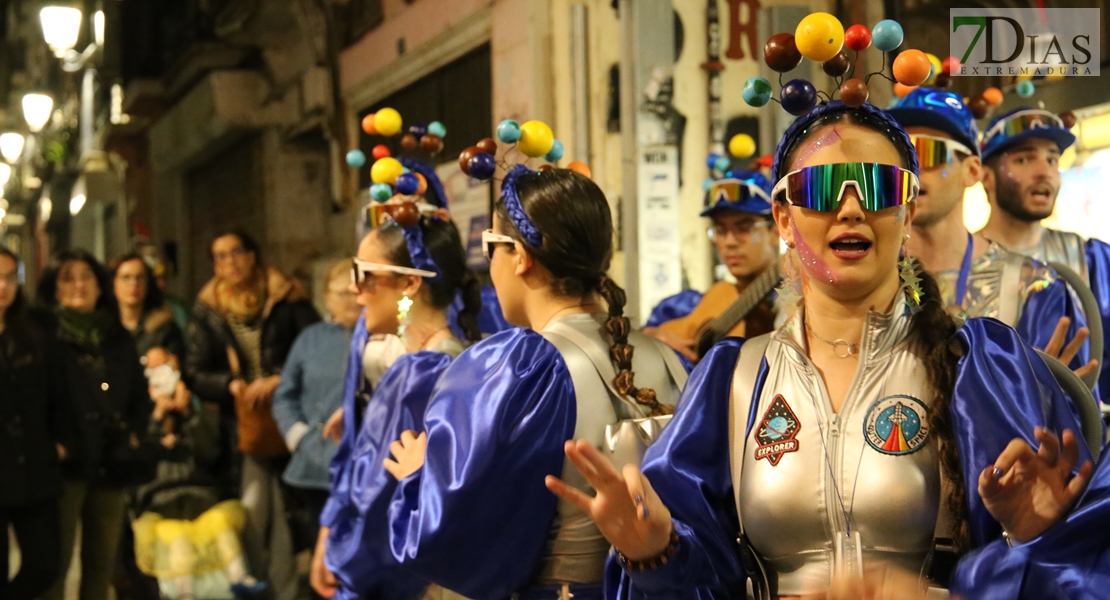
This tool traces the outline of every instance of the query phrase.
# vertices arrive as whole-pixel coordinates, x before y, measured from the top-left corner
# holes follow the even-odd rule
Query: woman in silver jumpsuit
[[[976,488],[984,471],[1003,485],[1017,476],[1014,468],[995,469],[995,460],[1015,437],[1037,447],[1036,428],[1064,433],[1066,464],[1089,458],[1068,430],[1079,431],[1077,413],[1036,353],[1009,328],[991,319],[970,319],[962,328],[946,314],[934,281],[903,258],[917,191],[917,160],[905,132],[883,112],[868,105],[852,109],[835,101],[799,118],[785,134],[775,160],[774,216],[798,275],[792,291],[800,295],[798,312],[777,332],[749,340],[727,339],[714,348],[698,367],[684,391],[674,421],[650,449],[640,470],[627,466],[620,474],[586,444],[567,444],[566,453],[599,493],[592,498],[548,477],[548,488],[590,514],[617,551],[611,561],[610,592],[625,598],[794,598],[813,593],[847,598],[868,597],[895,598],[947,597],[943,560],[1005,536],[1017,541],[1028,540],[1065,512],[1075,493],[1061,493],[1038,512],[995,495],[986,507]],[[1007,495],[1020,496],[1019,486],[1005,485]]]

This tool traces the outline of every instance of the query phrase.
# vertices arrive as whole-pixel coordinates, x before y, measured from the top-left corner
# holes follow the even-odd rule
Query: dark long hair
[[[42,357],[43,345],[43,340],[34,334],[26,300],[23,293],[23,285],[18,284],[12,304],[4,312],[4,328],[12,343],[6,347],[0,347],[0,352],[8,353],[10,358],[30,354],[36,360]],[[5,257],[13,261],[18,270],[21,262],[18,256],[7,248],[0,244],[0,257]]]
[[[583,299],[594,293],[600,294],[607,303],[609,316],[605,324],[606,331],[614,340],[609,354],[619,370],[613,384],[619,393],[632,397],[640,404],[650,407],[653,414],[665,414],[670,408],[659,403],[653,389],[635,387],[632,366],[634,347],[627,342],[631,326],[624,312],[626,297],[625,291],[607,276],[612,254],[613,225],[609,204],[600,188],[589,178],[568,169],[550,169],[536,174],[520,176],[516,182],[516,192],[529,219],[542,235],[542,244],[537,247],[528,243],[517,229],[509,215],[503,199],[499,198],[495,205],[503,233],[519,241],[535,259],[551,273],[551,289],[556,296]]]
[[[138,261],[142,264],[144,274],[147,280],[146,291],[142,304],[142,311],[144,315],[163,306],[165,302],[164,296],[155,279],[153,270],[140,253],[133,252],[114,258],[108,265],[109,275],[113,283],[109,290],[118,305],[118,298],[115,298],[114,285],[114,280],[123,264],[133,261]]]
[[[221,231],[211,238],[208,249],[210,259],[214,264],[215,258],[213,248],[215,241],[224,237],[233,236],[238,239],[245,250],[254,254],[256,268],[260,268],[263,264],[263,259],[260,245],[254,237],[240,227],[236,227]]]
[[[921,279],[922,298],[919,311],[912,318],[909,338],[913,351],[923,363],[929,383],[935,393],[928,416],[928,424],[938,443],[938,459],[942,474],[950,483],[948,495],[943,499],[947,507],[955,517],[956,529],[953,533],[955,543],[962,552],[970,547],[970,537],[967,518],[967,502],[964,485],[964,477],[954,436],[949,409],[954,391],[957,362],[962,352],[955,338],[958,323],[947,313],[936,280],[915,261],[915,271]],[[843,108],[828,110],[809,126],[787,133],[789,144],[777,166],[776,178],[788,172],[791,159],[806,139],[823,128],[839,122],[847,122],[869,128],[889,139],[902,157],[903,167],[913,169],[916,165],[916,159],[903,130],[885,114],[875,110]]]
[[[56,295],[57,291],[57,280],[63,266],[71,262],[83,262],[90,268],[101,290],[96,305],[97,310],[107,309],[118,320],[118,311],[112,291],[112,282],[105,267],[90,253],[81,249],[69,249],[57,253],[53,258],[50,265],[42,275],[37,288],[37,298],[40,305],[53,309],[58,303]]]
[[[456,295],[460,293],[464,304],[457,317],[458,324],[469,341],[476,342],[482,338],[478,323],[478,317],[481,310],[481,284],[474,272],[466,264],[466,256],[458,230],[450,221],[421,215],[419,224],[425,245],[441,275],[436,281],[425,280],[424,285],[429,289],[431,305],[444,310],[454,302]],[[386,251],[387,258],[395,265],[410,268],[414,267],[402,229],[391,222],[378,227],[378,236]]]

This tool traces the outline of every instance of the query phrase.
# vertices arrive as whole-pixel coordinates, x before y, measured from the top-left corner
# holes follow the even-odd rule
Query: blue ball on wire
[[[748,79],[742,89],[742,98],[747,105],[755,107],[761,107],[767,104],[770,100],[772,96],[772,88],[770,82],[764,77],[757,76]]]
[[[473,155],[468,162],[468,171],[471,177],[483,181],[490,179],[494,174],[496,170],[496,162],[493,156],[484,152],[480,152]]]
[[[415,174],[409,173],[403,173],[397,177],[394,185],[397,192],[404,195],[412,195],[416,194],[419,188],[419,180]]]
[[[564,145],[558,140],[554,140],[551,150],[546,154],[545,159],[550,162],[556,162],[562,158],[564,154]]]
[[[350,150],[346,155],[346,162],[350,168],[362,168],[366,163],[366,155],[359,149]]]
[[[427,127],[427,132],[443,139],[446,135],[446,128],[441,122],[437,121],[432,121]]]
[[[722,172],[728,171],[731,166],[731,162],[729,158],[724,156],[718,156],[713,168],[717,171]]]
[[[715,181],[715,179],[711,177],[708,177],[703,180],[702,184],[702,188],[704,191],[708,191]]]
[[[706,162],[707,168],[712,169],[716,169],[717,160],[722,157],[715,153],[711,153],[706,157]]]
[[[427,126],[416,124],[409,126],[409,133],[413,134],[418,140],[423,136],[429,132]]]
[[[872,45],[881,51],[886,52],[893,51],[902,44],[904,37],[903,27],[897,22],[890,19],[879,21],[872,29]]]
[[[1034,95],[1035,91],[1035,86],[1033,82],[1028,80],[1024,80],[1017,83],[1015,87],[1015,90],[1018,95],[1023,98],[1028,98]]]
[[[385,202],[391,198],[393,194],[392,188],[389,184],[383,183],[376,183],[371,186],[370,190],[370,194],[373,199],[380,202]]]
[[[795,79],[787,82],[780,91],[780,99],[783,109],[795,116],[799,116],[808,112],[813,109],[817,101],[816,89],[809,81],[802,79]]]
[[[517,142],[521,138],[522,132],[519,123],[514,120],[503,120],[497,127],[496,134],[500,141],[507,144],[512,144]]]

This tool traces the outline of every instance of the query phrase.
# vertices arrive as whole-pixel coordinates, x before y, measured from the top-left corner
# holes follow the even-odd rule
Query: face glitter
[[[825,128],[809,140],[803,142],[803,146],[798,149],[792,162],[791,170],[797,169],[805,165],[807,160],[823,148],[842,139],[838,126],[833,125]]]
[[[793,231],[795,244],[803,270],[803,285],[808,284],[808,278],[813,277],[824,280],[831,284],[835,284],[839,281],[839,277],[825,261],[819,257],[816,251],[806,243],[796,224],[792,213],[791,218],[791,224]]]

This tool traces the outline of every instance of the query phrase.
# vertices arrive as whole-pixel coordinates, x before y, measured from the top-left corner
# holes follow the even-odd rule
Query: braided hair
[[[967,516],[967,502],[961,465],[952,427],[950,408],[956,380],[956,364],[962,353],[955,336],[959,325],[946,310],[936,280],[915,260],[914,271],[921,280],[922,298],[918,312],[912,317],[909,339],[913,351],[923,363],[928,381],[935,394],[928,417],[929,425],[938,442],[938,461],[942,474],[950,483],[948,494],[943,500],[955,519],[954,543],[961,552],[971,547]],[[823,105],[796,120],[787,130],[777,151],[772,172],[777,180],[789,171],[792,158],[807,139],[824,128],[837,123],[846,122],[868,128],[881,134],[891,142],[902,158],[903,166],[918,174],[919,165],[915,150],[905,130],[885,112],[868,104],[852,109],[837,101]]]
[[[626,298],[624,290],[606,275],[612,256],[613,225],[609,204],[600,188],[588,178],[568,169],[552,169],[537,173],[516,173],[503,193],[515,194],[537,235],[523,235],[510,215],[503,197],[496,200],[495,209],[501,223],[502,233],[519,241],[534,259],[551,273],[550,290],[558,297],[584,299],[597,292],[606,302],[609,310],[604,329],[612,339],[610,357],[617,369],[617,375],[612,383],[618,392],[629,397],[650,410],[651,415],[668,414],[672,408],[659,403],[654,389],[635,387],[632,363],[635,348],[627,341],[632,326],[624,313]],[[541,241],[537,246],[530,239]]]

